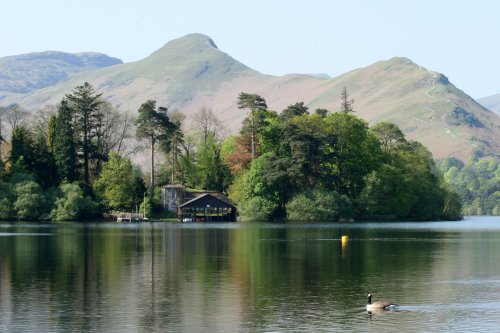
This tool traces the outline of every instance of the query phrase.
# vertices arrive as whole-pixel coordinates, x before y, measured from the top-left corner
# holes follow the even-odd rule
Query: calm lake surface
[[[500,332],[500,217],[470,217],[460,222],[332,224],[194,224],[152,223],[130,224],[102,223],[71,223],[49,224],[0,222],[0,332],[383,332]],[[382,299],[396,301],[400,306],[398,311],[368,314],[365,308],[368,291],[374,295],[374,301]],[[341,241],[343,235],[349,236],[347,242]]]

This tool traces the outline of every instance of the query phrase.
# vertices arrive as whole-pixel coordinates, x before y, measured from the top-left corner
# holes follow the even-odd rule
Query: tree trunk
[[[252,129],[251,140],[251,145],[252,155],[252,159],[253,161],[256,157],[256,144],[255,140],[256,138],[255,133]]]
[[[150,185],[149,193],[150,197],[150,200],[153,201],[154,191],[154,185],[155,187],[154,178],[155,173],[154,164],[154,144],[155,146],[154,138],[153,140],[152,138],[150,148],[151,146],[151,166]]]
[[[89,167],[89,145],[88,138],[89,140],[88,129],[88,116],[86,112],[87,111],[83,111],[85,112],[83,122],[84,122],[83,127],[83,148],[84,170],[84,181],[86,184],[90,184]]]
[[[176,152],[177,145],[174,145],[174,149],[172,149],[172,169],[171,184],[175,184],[175,178],[177,159],[177,150]]]

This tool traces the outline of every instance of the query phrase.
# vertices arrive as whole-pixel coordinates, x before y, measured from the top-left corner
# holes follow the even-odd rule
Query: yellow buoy
[[[342,255],[342,257],[344,257],[346,250],[348,242],[348,237],[347,235],[343,235],[341,238]]]

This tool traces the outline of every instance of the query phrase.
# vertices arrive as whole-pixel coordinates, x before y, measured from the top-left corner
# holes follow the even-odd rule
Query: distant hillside
[[[27,108],[36,108],[46,104],[55,104],[76,86],[88,81],[113,104],[119,106],[121,110],[135,112],[146,99],[155,99],[161,105],[183,112],[189,116],[204,106],[212,108],[230,131],[237,131],[246,113],[236,107],[237,96],[241,92],[257,93],[265,98],[269,107],[278,111],[296,102],[302,101],[312,109],[325,108],[334,111],[339,108],[341,90],[345,85],[351,98],[355,99],[354,106],[356,114],[371,123],[387,120],[393,121],[401,127],[408,138],[419,140],[430,148],[436,158],[454,156],[465,160],[475,153],[500,156],[500,117],[483,107],[448,81],[444,75],[429,71],[405,58],[396,58],[376,63],[365,68],[357,69],[334,78],[315,75],[287,75],[279,77],[262,74],[247,67],[220,50],[209,37],[199,34],[192,34],[172,41],[143,60],[74,74],[58,84],[34,91],[30,94],[3,94],[3,103],[17,102]]]
[[[500,94],[496,94],[494,95],[478,99],[478,102],[482,104],[485,107],[492,111],[498,113],[496,114],[500,114]]]
[[[60,52],[48,51],[49,52],[33,53],[23,55],[0,58],[0,92],[20,93],[24,94],[35,90],[54,85],[64,80],[69,76],[75,73],[124,63],[119,59],[110,57],[104,54],[96,53],[82,53],[72,54]]]

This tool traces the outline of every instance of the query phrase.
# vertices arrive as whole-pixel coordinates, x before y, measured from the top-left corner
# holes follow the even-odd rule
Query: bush
[[[273,213],[277,208],[275,204],[259,196],[256,196],[251,199],[243,203],[240,207],[240,215],[243,221],[268,221]]]
[[[300,193],[292,198],[287,205],[287,219],[293,221],[317,221],[318,219],[316,209],[310,209],[316,207],[316,205],[313,198],[303,193]]]
[[[342,215],[342,210],[350,211],[349,207],[341,208],[346,205],[342,202],[344,201],[336,192],[319,189],[315,189],[315,190],[299,193],[290,200],[287,205],[287,219],[293,221],[334,221],[339,219]]]
[[[139,210],[142,213],[146,212],[144,217],[151,217],[153,212],[153,206],[149,197],[145,197],[143,201],[141,202]]]
[[[97,206],[88,196],[84,196],[83,191],[76,183],[65,183],[60,186],[61,195],[56,199],[55,206],[50,215],[50,218],[57,221],[66,221],[79,220],[93,216],[95,214]]]
[[[444,187],[444,204],[442,216],[443,220],[449,220],[454,221],[462,219],[462,202],[460,197],[458,193],[452,190],[447,187]]]
[[[0,220],[6,220],[13,219],[14,217],[13,205],[14,197],[13,189],[11,184],[0,181]]]
[[[15,185],[15,190],[16,200],[14,201],[13,208],[15,212],[18,219],[23,220],[33,220],[40,219],[43,213],[46,206],[46,202],[45,197],[40,186],[36,182],[32,181],[25,181]]]

